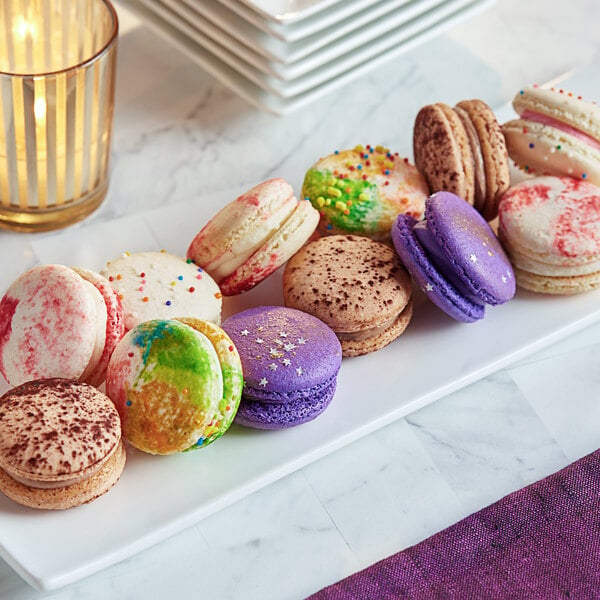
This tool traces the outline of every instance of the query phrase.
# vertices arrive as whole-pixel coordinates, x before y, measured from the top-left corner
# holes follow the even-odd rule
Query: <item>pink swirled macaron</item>
[[[259,184],[227,205],[212,218],[193,239],[187,251],[187,257],[200,267],[204,268],[215,279],[224,295],[231,296],[251,289],[285,263],[310,238],[317,226],[320,214],[307,202],[299,202],[295,196],[292,188],[284,179],[274,178]]]
[[[123,310],[116,293],[101,275],[82,269],[74,269],[61,265],[45,265],[33,267],[13,282],[0,302],[0,371],[11,385],[17,385],[31,380],[55,377],[75,379],[97,385],[103,381],[109,357],[124,332]]]

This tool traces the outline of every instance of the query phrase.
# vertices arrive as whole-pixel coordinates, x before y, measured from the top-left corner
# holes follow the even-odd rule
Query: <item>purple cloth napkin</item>
[[[416,545],[387,558],[311,596],[310,600],[376,600],[406,598],[543,598],[600,598],[600,449],[544,479],[511,494]]]

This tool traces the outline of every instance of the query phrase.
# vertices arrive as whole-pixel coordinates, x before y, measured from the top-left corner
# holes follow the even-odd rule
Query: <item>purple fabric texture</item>
[[[600,598],[600,453],[600,449],[548,477],[511,494],[416,545],[389,557],[311,596],[310,600],[381,600],[405,598],[472,598],[517,599]]]

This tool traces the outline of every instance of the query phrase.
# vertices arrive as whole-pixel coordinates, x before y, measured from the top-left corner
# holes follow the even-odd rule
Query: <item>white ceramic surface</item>
[[[368,70],[408,50],[489,6],[494,0],[449,0],[425,14],[338,59],[319,67],[305,75],[289,81],[283,81],[265,74],[220,44],[198,31],[164,5],[153,0],[125,0],[125,4],[139,15],[158,33],[173,43],[220,80],[255,105],[276,114],[289,113],[358,77]]]
[[[221,3],[198,2],[198,0],[176,0],[176,4],[188,7],[189,21],[193,24],[198,22],[198,16],[204,17],[225,32],[271,61],[288,65],[306,57],[350,33],[365,34],[364,29],[383,18],[390,19],[400,7],[414,3],[418,4],[420,0],[383,0],[346,18],[337,15],[332,24],[297,41],[281,40],[272,34],[268,34],[241,17]]]
[[[408,3],[404,0],[388,0],[378,5],[379,11],[366,11],[369,15],[340,23],[324,32],[296,44],[284,43],[264,35],[255,36],[256,31],[248,30],[249,26],[243,22],[233,20],[230,15],[217,14],[219,5],[208,5],[211,9],[198,11],[190,7],[189,0],[161,0],[164,4],[191,26],[262,71],[280,79],[289,80],[299,77],[335,59],[354,51],[363,45],[395,29],[441,4],[444,0],[416,0]]]
[[[598,365],[600,361],[600,324],[594,325],[380,429],[254,493],[173,536],[102,571],[53,592],[35,592],[5,561],[0,560],[0,598],[11,600],[151,600],[204,597],[226,600],[301,600],[322,587],[429,536],[466,515],[600,447]],[[505,104],[525,83],[542,82],[596,58],[595,67],[574,77],[572,89],[590,99],[600,99],[600,41],[597,34],[600,6],[596,0],[551,3],[546,0],[502,0],[487,11],[379,67],[307,107],[277,119],[253,108],[178,50],[141,25],[117,0],[121,24],[111,181],[106,202],[89,220],[68,230],[77,247],[60,245],[61,234],[19,235],[0,231],[1,285],[46,256],[93,266],[98,259],[97,249],[107,245],[106,252],[155,248],[166,233],[168,247],[180,251],[196,224],[177,214],[170,219],[169,205],[202,203],[204,198],[227,197],[226,189],[243,190],[268,177],[284,176],[299,190],[302,172],[322,154],[359,143],[382,143],[406,155],[410,152],[412,122],[420,105],[479,97],[495,107]],[[100,541],[89,535],[86,545],[104,544],[117,528],[116,522],[130,513],[114,506]],[[161,206],[166,210],[151,224],[139,215]],[[397,387],[401,391],[412,373],[403,372]],[[62,543],[59,533],[52,554]],[[161,493],[159,478],[152,482]]]
[[[341,2],[341,0],[240,0],[245,4],[262,15],[277,22],[289,23],[298,21],[307,18]]]
[[[381,0],[346,0],[305,19],[290,23],[282,23],[267,19],[238,0],[219,0],[220,4],[224,5],[244,20],[273,37],[286,42],[295,42],[334,26],[341,21],[377,3]],[[196,4],[211,2],[213,0],[188,0]]]

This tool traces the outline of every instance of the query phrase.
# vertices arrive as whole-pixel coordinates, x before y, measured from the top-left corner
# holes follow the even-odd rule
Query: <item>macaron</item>
[[[510,157],[521,169],[531,174],[540,175],[568,176],[579,179],[583,179],[600,186],[600,107],[562,89],[546,89],[536,86],[529,86],[519,91],[513,100],[513,106],[520,118],[505,123],[502,127]]]
[[[317,226],[319,215],[308,202],[298,201],[291,186],[283,178],[274,178],[261,183],[221,209],[200,231],[193,239],[187,251],[187,258],[210,273],[226,296],[237,295],[254,287],[287,261],[312,235]]]
[[[319,319],[300,311],[279,306],[261,306],[237,313],[224,321],[223,326],[240,352],[244,375],[244,386],[242,400],[235,420],[237,424],[260,429],[279,429],[291,427],[313,420],[329,406],[334,396],[342,357],[341,346],[335,334]]]
[[[484,318],[486,305],[499,305],[511,299],[515,293],[515,278],[512,266],[489,225],[481,215],[461,198],[448,192],[437,192],[426,201],[425,220],[418,221],[408,216],[399,216],[392,230],[393,243],[402,261],[418,285],[432,302],[454,319],[464,322],[473,322]]]
[[[499,210],[499,236],[514,266],[517,286],[535,292],[551,294],[573,294],[587,291],[600,287],[600,188],[584,181],[567,177],[545,176],[526,180],[510,188],[501,200]]]
[[[405,159],[381,146],[359,146],[352,149],[337,151],[317,161],[306,173],[302,188],[302,196],[309,200],[320,213],[319,231],[322,235],[349,234],[363,235],[377,240],[389,241],[391,225],[399,213],[407,213],[419,218],[422,214],[425,199],[428,194],[427,184],[417,169]]]
[[[97,273],[82,269],[74,269],[61,265],[44,265],[34,267],[21,275],[10,286],[0,302],[0,372],[11,385],[18,385],[30,380],[56,377],[76,379],[98,385],[103,381],[109,357],[124,332],[124,319],[123,310],[116,293],[105,279]]]
[[[92,501],[113,487],[123,472],[126,456],[122,441],[119,416],[111,400],[93,386],[72,380],[54,378],[27,382],[5,393],[0,399],[0,492],[17,502],[26,506],[42,509],[66,509]]]
[[[404,332],[412,316],[411,279],[392,248],[386,244],[366,237],[349,235],[336,235],[321,238],[306,245],[287,263],[283,276],[283,293],[286,306],[312,314],[327,324],[335,333],[340,340],[344,356],[356,356],[379,350],[390,343]]]
[[[170,319],[178,317],[190,317],[220,323],[222,303],[222,294],[213,278],[200,267],[182,258],[166,252],[142,252],[138,253],[127,253],[116,259],[108,262],[100,272],[109,281],[118,294],[124,311],[125,331],[130,330],[138,324],[153,319]]]
[[[443,103],[437,103],[423,107],[416,116],[413,133],[413,148],[416,166],[425,176],[431,192],[449,191],[463,198],[480,212],[487,221],[492,220],[497,214],[497,205],[500,197],[509,186],[509,167],[506,146],[501,129],[492,110],[484,101],[474,99],[460,102],[453,108]]]
[[[205,447],[223,434],[232,422],[240,401],[242,385],[241,363],[235,347],[223,330],[213,323],[188,318],[183,321],[173,320],[153,320],[141,323],[129,331],[119,343],[112,356],[107,371],[106,392],[116,406],[122,421],[123,435],[130,444],[142,451],[153,454],[170,454]]]

